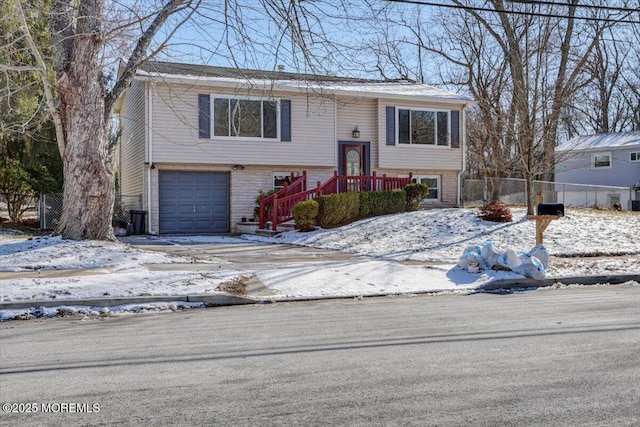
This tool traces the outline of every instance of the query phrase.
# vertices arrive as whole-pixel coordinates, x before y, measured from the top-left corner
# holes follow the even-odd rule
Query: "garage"
[[[205,233],[225,233],[230,231],[230,178],[228,172],[159,171],[159,232],[164,234]]]

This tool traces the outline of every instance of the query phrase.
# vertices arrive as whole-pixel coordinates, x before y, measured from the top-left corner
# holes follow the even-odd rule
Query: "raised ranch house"
[[[640,145],[640,131],[612,133],[576,137],[556,147],[556,154],[559,159],[556,169],[556,182],[587,185],[610,186],[599,197],[599,204],[610,207],[617,203],[622,209],[633,210],[640,210]],[[563,195],[566,199],[565,204],[570,205],[583,203],[584,191],[568,191]],[[590,194],[591,201],[595,203],[595,189],[594,194]]]
[[[346,177],[373,176],[378,180],[412,176],[413,181],[426,183],[431,191],[425,203],[435,207],[458,207],[460,196],[460,175],[464,168],[465,126],[465,108],[473,102],[470,98],[422,84],[303,75],[281,71],[269,72],[163,62],[149,62],[141,68],[117,107],[120,120],[120,136],[118,169],[121,194],[142,194],[148,233],[221,233],[238,231],[238,223],[253,218],[256,199],[263,192],[305,182],[300,188],[313,188],[337,175]]]

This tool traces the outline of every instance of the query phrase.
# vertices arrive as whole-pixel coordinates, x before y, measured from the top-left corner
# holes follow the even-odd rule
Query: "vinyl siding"
[[[401,169],[379,169],[376,174],[380,175],[385,174],[391,177],[406,177],[410,171],[415,176],[439,175],[441,179],[440,186],[440,201],[427,204],[426,207],[454,207],[458,205],[458,175],[457,171],[450,171],[439,169],[413,169],[409,170]]]
[[[386,137],[382,140],[378,141],[377,147],[379,151],[378,156],[378,164],[380,168],[398,168],[409,170],[435,169],[449,171],[461,171],[463,161],[463,148],[437,147],[438,146],[398,144],[393,146],[386,145]],[[427,105],[418,102],[396,101],[388,99],[380,99],[378,110],[378,135],[386,135],[386,106],[422,108],[430,108],[448,110],[452,109],[450,105],[433,103]],[[461,126],[460,133],[461,147],[464,145],[463,126]]]
[[[556,156],[561,158],[556,168],[556,181],[561,182],[610,186],[633,187],[640,179],[640,162],[630,162],[630,153],[640,151],[640,146],[633,148],[617,149],[605,148],[580,152],[557,152]],[[591,165],[593,153],[611,153],[611,168],[596,169],[592,169]]]
[[[274,93],[273,97],[283,99],[291,99],[292,119],[292,142],[266,141],[246,141],[239,138],[225,139],[202,139],[198,137],[198,94],[210,92],[232,96],[261,96],[257,93],[234,93],[227,91],[176,85],[170,88],[165,85],[156,85],[153,91],[153,150],[154,162],[182,162],[190,164],[210,163],[215,164],[268,165],[299,165],[332,167],[336,163],[335,144],[335,110],[333,101],[326,98]]]
[[[120,192],[125,195],[138,195],[143,193],[144,177],[145,147],[146,126],[145,113],[145,83],[134,81],[125,94],[120,113],[120,123],[121,129],[119,174],[120,172]]]
[[[378,166],[378,131],[377,100],[352,100],[346,99],[337,103],[337,137],[338,141],[370,142],[371,151],[370,156],[372,169]],[[354,139],[352,135],[355,125],[360,132],[360,138]]]

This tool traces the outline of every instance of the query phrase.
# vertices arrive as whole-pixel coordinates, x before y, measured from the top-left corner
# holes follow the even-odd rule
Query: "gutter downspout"
[[[338,134],[337,123],[338,118],[337,103],[337,99],[336,95],[333,95],[334,103],[334,143],[338,144],[338,137],[337,132]],[[340,149],[339,145],[338,145],[336,145],[334,151],[334,164],[336,168],[337,171],[339,167],[339,155],[338,153]]]
[[[459,208],[463,207],[462,192],[462,180],[466,167],[467,144],[466,121],[466,110],[469,104],[465,104],[463,107],[461,112],[462,124],[461,128],[462,132],[462,166],[461,171],[458,175],[458,206]]]
[[[151,172],[153,165],[153,134],[152,119],[153,115],[152,106],[152,96],[151,83],[146,83],[147,91],[147,110],[148,114],[146,127],[148,132],[147,139],[147,210],[148,208],[147,217],[148,222],[147,227],[149,234],[158,234],[152,230],[151,228],[152,222],[152,189],[151,182],[152,176]]]

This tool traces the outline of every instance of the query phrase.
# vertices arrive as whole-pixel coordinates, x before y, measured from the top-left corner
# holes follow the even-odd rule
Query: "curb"
[[[368,295],[343,295],[316,297],[304,297],[272,300],[267,297],[254,297],[250,296],[242,297],[230,294],[223,293],[214,295],[160,296],[118,297],[111,297],[87,299],[59,300],[38,300],[11,302],[0,302],[0,310],[7,309],[21,309],[35,307],[81,306],[100,307],[110,307],[129,304],[141,304],[175,302],[202,302],[207,307],[244,305],[266,303],[298,302],[323,300],[380,297],[403,295],[405,293],[374,294]],[[631,274],[629,275],[607,275],[551,278],[542,280],[526,279],[503,279],[494,281],[474,289],[466,289],[471,293],[479,293],[487,291],[512,290],[521,289],[550,287],[559,283],[566,285],[590,285],[607,284],[614,285],[634,281],[640,283],[640,274]],[[416,292],[408,292],[407,295],[442,293],[450,290],[442,290],[440,291]]]
[[[537,280],[525,278],[521,279],[502,279],[490,282],[477,288],[477,291],[492,291],[504,289],[505,290],[514,289],[549,287],[559,283],[566,285],[586,285],[609,284],[614,285],[624,283],[630,281],[635,281],[640,283],[640,274],[631,274],[627,275],[608,275],[590,276],[562,277],[550,278],[542,280]]]
[[[229,294],[219,294],[217,295],[198,295],[176,296],[150,296],[128,297],[111,297],[87,299],[59,300],[34,300],[28,301],[6,302],[0,303],[0,309],[21,309],[33,307],[83,306],[100,307],[110,307],[129,304],[145,304],[161,302],[199,302],[204,303],[206,307],[255,304],[261,301],[250,297],[241,297]]]

